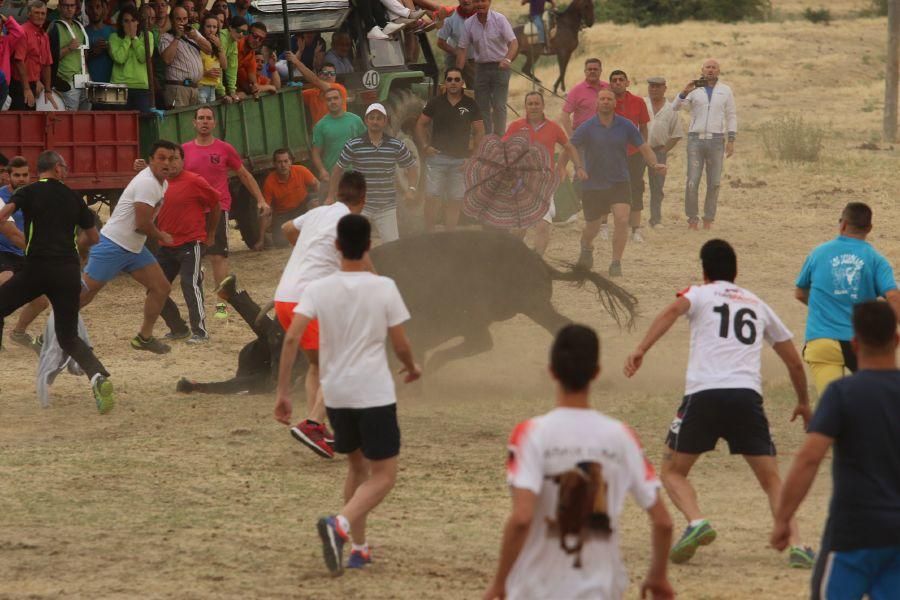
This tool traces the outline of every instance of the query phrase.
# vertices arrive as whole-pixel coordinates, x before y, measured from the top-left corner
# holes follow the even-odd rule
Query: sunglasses
[[[255,39],[259,41],[265,41],[266,37],[266,35],[262,35],[257,33],[251,33],[250,36]]]
[[[448,82],[461,82],[462,80],[462,78],[458,77],[447,77],[446,80]]]
[[[243,36],[247,36],[249,32],[247,29],[237,29],[235,30],[239,35]]]
[[[336,71],[327,70],[323,70],[319,72],[320,75],[325,76],[329,76],[336,77]]]

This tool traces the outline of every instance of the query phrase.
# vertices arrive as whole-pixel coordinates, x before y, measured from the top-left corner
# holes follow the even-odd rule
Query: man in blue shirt
[[[612,91],[604,89],[597,93],[597,114],[580,125],[571,138],[571,143],[582,151],[589,178],[582,182],[583,195],[582,202],[586,224],[581,237],[581,252],[577,262],[580,266],[590,269],[593,265],[593,242],[599,232],[602,217],[612,212],[614,220],[614,231],[612,243],[612,261],[609,268],[609,276],[622,276],[621,262],[628,236],[630,210],[630,179],[626,151],[629,144],[637,147],[650,168],[660,175],[666,174],[666,165],[657,163],[655,153],[643,139],[638,129],[627,119],[615,114],[616,98]]]
[[[896,314],[900,315],[900,297],[890,264],[865,240],[872,228],[872,211],[865,203],[851,202],[844,209],[839,220],[840,234],[837,238],[815,248],[806,259],[796,281],[795,298],[809,306],[803,356],[812,371],[818,393],[822,394],[829,383],[845,375],[845,370],[852,372],[856,370],[855,358],[849,343],[852,337],[851,314],[854,305],[881,297],[887,299]]]
[[[28,327],[50,304],[45,296],[41,296],[26,304],[20,311],[18,320],[10,336],[11,340],[19,344],[32,349],[40,354],[40,345],[27,332]],[[24,251],[16,242],[23,243],[24,236],[18,240],[14,240],[0,233],[0,285],[4,284],[17,272],[23,269],[25,262]],[[28,184],[30,176],[28,162],[24,157],[16,156],[11,159],[7,167],[9,175],[9,184],[0,188],[0,209],[8,201],[16,189]],[[24,232],[24,217],[21,210],[16,210],[12,218],[18,231]]]
[[[895,364],[898,342],[896,314],[885,302],[871,301],[858,304],[853,309],[853,348],[858,358],[860,371],[828,386],[809,425],[805,443],[796,456],[782,489],[771,537],[771,546],[782,551],[788,543],[790,520],[811,487],[820,464],[833,444],[833,492],[818,561],[811,583],[812,599],[860,599],[865,595],[874,600],[897,598],[900,587],[900,436],[900,372]]]

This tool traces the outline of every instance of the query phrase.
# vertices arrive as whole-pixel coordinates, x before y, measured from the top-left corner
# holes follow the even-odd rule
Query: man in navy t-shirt
[[[27,332],[28,327],[50,304],[45,296],[40,296],[27,304],[19,313],[18,319],[10,336],[11,340],[21,345],[40,353],[40,345]],[[2,285],[17,272],[23,269],[25,262],[24,250],[17,245],[16,241],[0,233],[0,285]],[[28,184],[30,177],[28,161],[23,157],[15,156],[9,162],[7,166],[9,178],[9,184],[0,188],[0,208],[8,201],[16,189]],[[16,229],[20,232],[25,233],[24,218],[21,210],[17,210],[12,216]],[[23,235],[19,241],[20,242],[25,239]]]
[[[897,598],[900,591],[900,433],[900,372],[895,365],[898,340],[896,314],[886,302],[871,301],[855,305],[853,312],[854,337],[851,342],[858,361],[859,371],[828,386],[810,423],[806,441],[796,457],[783,487],[771,537],[772,546],[781,551],[787,544],[790,520],[810,488],[820,463],[834,443],[833,493],[818,562],[812,580],[812,598],[860,599],[867,594],[873,600]]]
[[[667,166],[657,163],[654,152],[643,139],[638,129],[627,119],[615,114],[616,98],[611,90],[599,90],[597,98],[597,114],[580,125],[571,138],[571,143],[583,153],[589,178],[582,182],[583,195],[582,200],[586,224],[582,234],[578,265],[590,269],[593,265],[593,242],[600,229],[601,217],[612,212],[615,226],[612,244],[612,261],[608,270],[611,276],[621,276],[621,259],[627,242],[630,211],[630,180],[627,158],[627,144],[636,146],[651,169],[664,176]]]

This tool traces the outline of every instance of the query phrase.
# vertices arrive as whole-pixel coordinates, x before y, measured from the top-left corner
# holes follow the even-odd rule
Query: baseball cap
[[[384,115],[387,116],[386,110],[384,106],[380,103],[371,103],[367,108],[365,112],[365,116],[374,111],[380,112]]]
[[[647,79],[647,83],[650,84],[654,84],[665,85],[666,81],[665,77],[659,76],[655,76]]]

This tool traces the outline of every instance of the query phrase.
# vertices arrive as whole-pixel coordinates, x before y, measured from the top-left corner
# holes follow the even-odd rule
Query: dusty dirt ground
[[[455,363],[402,394],[399,405],[404,442],[398,486],[369,522],[375,562],[369,570],[334,580],[326,576],[314,527],[315,518],[339,508],[344,461],[323,461],[295,442],[272,418],[272,396],[183,396],[173,392],[177,378],[225,379],[235,370],[237,350],[253,336],[237,316],[210,321],[213,343],[197,349],[180,344],[164,358],[133,352],[127,344],[138,325],[143,296],[134,282],[119,278],[84,312],[97,352],[114,375],[119,405],[108,417],[96,415],[85,379],[62,375],[53,389],[53,407],[40,410],[34,395],[35,356],[15,346],[0,355],[0,598],[476,598],[491,577],[508,502],[503,469],[506,435],[517,421],[551,408],[553,395],[544,367],[550,338],[539,326],[521,317],[494,326],[495,348],[489,354]],[[779,23],[729,25],[693,24],[642,30],[599,25],[583,35],[582,44],[604,60],[604,72],[622,66],[636,79],[661,73],[678,82],[692,77],[704,56],[714,53],[723,63],[723,77],[736,91],[741,127],[736,156],[727,161],[715,234],[733,242],[740,256],[739,282],[767,300],[802,341],[805,308],[792,299],[793,278],[811,247],[834,236],[840,207],[851,198],[870,202],[877,218],[872,241],[894,264],[900,253],[894,225],[900,213],[892,197],[897,152],[857,149],[879,133],[881,113],[884,20],[850,18],[858,4],[835,3],[842,20],[827,28],[791,18]],[[557,285],[554,300],[560,312],[597,328],[604,337],[603,374],[593,393],[594,406],[635,426],[653,463],[659,464],[665,431],[681,396],[687,353],[687,327],[681,322],[647,358],[643,372],[630,382],[621,375],[622,361],[657,312],[681,288],[700,279],[698,249],[711,234],[685,231],[681,209],[685,147],[679,146],[671,163],[663,230],[647,232],[647,243],[627,247],[622,284],[640,298],[637,332],[618,331],[589,292]],[[788,570],[785,557],[767,548],[770,519],[767,503],[747,467],[721,448],[701,459],[693,475],[703,508],[719,530],[719,539],[684,566],[672,566],[670,576],[681,598],[801,598],[806,592],[809,572]],[[764,158],[757,130],[763,122],[782,114],[797,114],[828,129],[821,161],[810,165],[783,165]],[[787,423],[793,401],[785,372],[768,350],[764,364],[767,407],[784,469],[803,439],[800,426]],[[270,298],[287,255],[286,250],[256,254],[238,248],[231,263],[242,284],[261,300]],[[648,565],[647,519],[631,505],[622,518],[624,555],[635,585]],[[817,547],[830,491],[828,463],[799,514],[804,540]],[[548,259],[570,260],[576,257],[580,224],[554,228]],[[579,80],[582,51],[569,72],[570,87]],[[605,266],[610,248],[600,246],[596,264]],[[521,79],[513,84],[514,98],[528,87]],[[552,71],[543,62],[538,74],[547,82]],[[778,7],[785,15],[803,8],[790,4]],[[548,113],[558,115],[559,103],[552,101]]]

